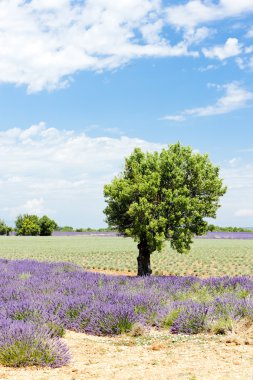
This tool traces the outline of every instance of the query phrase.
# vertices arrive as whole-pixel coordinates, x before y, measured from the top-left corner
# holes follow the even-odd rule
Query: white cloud
[[[25,202],[25,204],[21,206],[21,210],[24,212],[31,214],[34,214],[41,215],[46,211],[44,207],[44,199],[42,198],[36,199],[38,198],[34,198]]]
[[[204,67],[200,67],[198,70],[201,72],[206,72],[211,70],[215,70],[219,67],[216,65],[210,64]]]
[[[124,132],[120,130],[120,129],[116,127],[111,127],[113,128],[104,128],[103,131],[106,132],[107,132],[111,134],[118,134],[123,135],[124,133]]]
[[[185,40],[188,45],[194,44],[198,44],[215,34],[215,31],[209,28],[205,27],[202,27],[194,29],[193,28],[186,31],[184,35],[184,38]]]
[[[76,133],[72,131],[63,131],[53,128],[46,127],[45,123],[40,123],[24,130],[17,128],[0,132],[0,162],[7,163],[0,166],[0,208],[1,218],[9,221],[14,220],[19,213],[26,213],[46,214],[53,218],[61,225],[69,224],[78,227],[101,226],[104,218],[102,211],[105,207],[103,195],[103,186],[123,169],[124,157],[128,156],[136,146],[148,151],[161,150],[162,145],[135,138],[123,136],[117,138],[103,137],[92,138],[83,133]],[[232,157],[221,170],[221,176],[228,187],[228,192],[222,200],[222,207],[218,214],[222,217],[227,214],[227,221],[239,210],[248,209],[253,202],[253,164],[245,164],[237,158]]]
[[[246,37],[251,38],[253,37],[253,28],[252,26],[248,32],[247,31]]]
[[[227,187],[227,192],[222,199],[222,206],[218,212],[218,216],[224,220],[227,220],[226,225],[233,225],[252,226],[252,213],[251,215],[253,200],[253,162],[245,162],[242,160],[236,162],[232,159],[232,163],[222,165],[220,174],[223,179],[224,177],[224,183]]]
[[[241,159],[242,158],[235,157],[231,159],[228,161],[228,162],[231,167],[235,167],[240,163]]]
[[[244,51],[245,51],[246,54],[251,54],[253,51],[253,45],[252,45],[245,47]]]
[[[92,138],[83,133],[78,134],[71,131],[63,131],[53,128],[47,128],[45,123],[40,123],[24,130],[17,128],[0,132],[0,162],[7,163],[0,166],[0,190],[1,194],[0,205],[1,217],[7,220],[14,219],[20,213],[27,212],[41,215],[45,213],[54,218],[61,224],[70,224],[82,226],[92,225],[97,226],[101,225],[104,218],[102,211],[104,207],[103,194],[103,185],[111,181],[114,176],[123,169],[124,159],[138,146],[145,150],[160,150],[162,145],[135,138],[131,138],[124,136],[118,138],[102,137]]]
[[[209,26],[210,22],[222,19],[250,14],[253,10],[252,0],[242,0],[236,4],[230,0],[222,0],[218,2],[194,0],[188,1],[185,5],[167,6],[160,0],[89,0],[83,1],[61,0],[0,0],[0,82],[27,86],[30,93],[46,89],[51,90],[67,86],[73,80],[72,75],[79,71],[86,70],[101,72],[105,70],[114,70],[125,65],[132,60],[147,57],[175,57],[186,56],[199,57],[199,51],[190,49],[191,45],[201,50],[200,44],[205,40],[214,36],[217,31]],[[225,56],[235,56],[240,49],[240,45],[235,38],[229,38],[224,48],[225,54],[220,45],[204,51],[206,55],[213,55],[219,58]],[[171,42],[175,38],[174,31],[169,37],[169,27],[176,27],[178,32],[181,28],[183,32],[179,37],[178,42]],[[248,37],[252,34],[249,30]]]
[[[235,216],[242,217],[253,217],[253,209],[239,209],[239,210],[235,212]]]
[[[115,69],[135,58],[148,57],[182,56],[196,53],[189,53],[186,44],[181,42],[173,46],[161,36],[161,32],[164,25],[164,10],[159,0],[123,0],[119,2],[114,0],[88,0],[84,2],[74,2],[70,0],[33,0],[26,2],[19,0],[1,0],[0,5],[0,23],[1,27],[0,40],[0,82],[27,85],[30,92],[46,89],[50,90],[68,85],[71,75],[80,70],[87,70],[98,71]]]
[[[219,98],[214,105],[211,105],[203,107],[188,109],[184,110],[178,115],[167,115],[161,118],[163,120],[177,121],[181,121],[188,116],[201,117],[211,116],[230,113],[231,112],[246,107],[253,98],[253,93],[248,91],[240,86],[238,83],[233,82],[222,86],[216,86],[225,91],[225,95]]]
[[[242,57],[244,58],[238,57],[236,60],[237,65],[238,63],[239,68],[243,70],[246,69],[253,70],[253,56],[249,57],[250,58],[246,57]]]
[[[205,57],[210,58],[216,58],[220,60],[222,60],[239,55],[242,51],[242,47],[239,43],[237,38],[228,38],[225,44],[223,45],[218,45],[208,49],[209,48],[203,48],[202,50]]]
[[[168,115],[159,119],[160,120],[165,120],[170,121],[181,122],[185,120],[185,117],[182,115]]]
[[[226,0],[221,0],[217,2],[209,1],[195,0],[191,0],[182,5],[170,6],[167,10],[167,18],[169,22],[178,28],[194,28],[201,24],[233,17],[237,17],[247,13],[253,13],[253,4],[252,0],[242,0],[238,1]]]
[[[161,37],[160,37],[164,23],[161,19],[160,19],[153,23],[143,24],[145,25],[141,26],[140,30],[144,39],[149,43],[154,44],[154,43],[158,43],[161,41]]]
[[[35,214],[39,216],[50,213],[52,214],[52,210],[45,208],[44,203],[44,199],[42,198],[34,198],[26,201],[22,204],[15,206],[8,206],[2,207],[1,211],[5,212],[8,216],[14,219],[19,215],[24,213],[31,214]],[[9,179],[6,180],[9,181]]]
[[[247,202],[247,207],[249,203],[253,201],[252,199],[253,189],[253,165],[251,164],[246,164],[241,163],[241,165],[234,165],[224,166],[221,172],[222,177],[226,178],[225,179],[226,184],[228,187],[230,191],[235,190],[248,190],[248,196],[240,201],[243,202]]]

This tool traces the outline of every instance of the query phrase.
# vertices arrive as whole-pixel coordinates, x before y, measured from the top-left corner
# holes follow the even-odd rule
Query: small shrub
[[[131,330],[136,319],[135,315],[132,309],[127,305],[118,304],[118,305],[103,304],[94,309],[93,316],[88,324],[87,329],[89,332],[94,333],[98,335],[118,335],[123,333],[127,333]]]
[[[233,323],[232,319],[228,318],[220,318],[212,323],[210,327],[211,332],[212,332],[217,335],[224,335],[228,332],[233,330]]]
[[[65,330],[64,326],[62,324],[53,322],[54,321],[50,321],[45,324],[49,331],[50,337],[62,337],[64,336],[66,331]]]
[[[238,298],[242,298],[243,299],[249,296],[250,295],[249,291],[245,289],[241,289],[237,294]]]
[[[76,307],[77,308],[69,308],[66,312],[66,316],[69,320],[73,320],[77,318],[80,314],[81,312],[80,308]]]
[[[31,277],[31,273],[27,272],[25,272],[20,274],[19,273],[19,278],[22,280],[26,280],[30,278]]]
[[[137,337],[142,336],[145,334],[145,329],[143,325],[137,322],[132,325],[131,329],[128,334],[129,335],[133,337]]]
[[[41,322],[42,318],[42,308],[37,308],[34,304],[29,302],[30,301],[18,302],[18,299],[17,301],[12,303],[7,309],[7,312],[10,319],[20,321]]]
[[[171,327],[171,332],[173,333],[196,334],[204,331],[205,329],[206,318],[207,310],[205,306],[201,304],[198,304],[193,302],[186,305],[184,309],[174,321]]]
[[[148,307],[144,305],[136,305],[134,308],[135,313],[138,314],[143,314],[147,312],[148,311]]]
[[[163,326],[166,328],[170,328],[173,324],[180,314],[181,313],[181,309],[177,309],[177,308],[171,311],[170,312],[165,318],[164,323],[163,321]]]
[[[0,347],[0,363],[6,366],[17,367],[35,365],[57,367],[67,364],[70,358],[67,347],[56,338],[52,339],[51,340],[49,332],[45,329],[23,321],[17,321],[10,323],[6,322],[4,328],[1,328]]]

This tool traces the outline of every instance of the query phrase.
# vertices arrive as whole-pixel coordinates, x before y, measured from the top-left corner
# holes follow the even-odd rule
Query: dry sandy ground
[[[17,369],[0,367],[0,379],[21,380],[47,380],[51,379],[58,380],[69,380],[96,379],[111,380],[115,379],[122,380],[171,380],[176,379],[198,380],[202,379],[225,380],[253,380],[253,349],[252,340],[244,337],[232,336],[224,338],[198,335],[193,337],[179,336],[173,336],[165,332],[152,332],[140,337],[123,336],[114,338],[89,336],[85,334],[68,331],[64,339],[70,348],[72,359],[71,363],[67,366],[55,369],[46,368],[42,369],[34,368],[27,368]]]

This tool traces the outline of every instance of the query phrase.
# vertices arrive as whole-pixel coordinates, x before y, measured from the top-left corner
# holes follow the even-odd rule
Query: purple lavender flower
[[[173,323],[171,327],[171,332],[175,334],[181,333],[188,334],[195,334],[203,332],[205,330],[206,322],[206,317],[208,310],[205,305],[189,301],[185,306]]]
[[[248,276],[234,277],[211,278],[203,280],[191,276],[185,277],[169,276],[140,278],[135,277],[111,276],[85,272],[79,267],[70,263],[50,263],[27,260],[0,260],[0,328],[4,341],[1,347],[7,347],[4,342],[11,338],[16,350],[17,344],[11,331],[18,326],[22,328],[22,342],[33,338],[25,331],[25,326],[39,336],[43,335],[40,331],[47,331],[45,335],[44,347],[58,346],[61,342],[52,338],[63,335],[65,329],[100,335],[114,335],[130,331],[133,325],[137,323],[143,326],[170,327],[173,333],[181,333],[194,334],[206,330],[208,326],[221,319],[228,319],[234,321],[247,317],[253,318],[253,278]],[[36,361],[43,366],[48,359],[42,359]]]
[[[1,321],[0,328],[0,361],[3,365],[17,367],[32,365],[48,366],[53,367],[59,367],[68,363],[70,359],[67,347],[59,339],[55,338],[52,339],[50,333],[47,329],[38,326],[31,323],[20,321],[11,321],[7,319],[5,321]]]

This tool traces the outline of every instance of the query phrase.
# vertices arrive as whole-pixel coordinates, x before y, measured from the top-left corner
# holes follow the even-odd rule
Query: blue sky
[[[228,187],[227,193],[222,199],[215,223],[221,225],[253,226],[253,140],[252,124],[253,114],[253,0],[234,2],[230,0],[206,1],[110,0],[73,1],[67,0],[1,0],[0,5],[0,107],[1,112],[0,127],[0,217],[12,224],[18,214],[25,212],[50,215],[61,225],[100,227],[104,225],[103,185],[111,180],[123,168],[124,158],[137,146],[153,151],[178,141],[210,156],[211,160],[221,168],[221,176]]]

